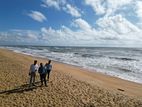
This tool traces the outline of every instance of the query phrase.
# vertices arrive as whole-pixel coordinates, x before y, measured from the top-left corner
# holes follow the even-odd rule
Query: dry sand
[[[48,87],[40,87],[39,79],[39,75],[37,74],[36,82],[37,87],[28,88],[28,84],[27,84],[29,76],[28,75],[29,65],[36,59],[38,60],[38,63],[42,62],[44,63],[48,61],[46,59],[36,58],[30,56],[15,53],[4,49],[0,49],[0,107],[83,107],[138,107],[142,107],[142,84],[140,84],[120,79],[95,72],[90,72],[84,69],[83,69],[69,65],[56,62],[52,62],[53,66],[53,69],[51,73],[50,79],[48,83]]]

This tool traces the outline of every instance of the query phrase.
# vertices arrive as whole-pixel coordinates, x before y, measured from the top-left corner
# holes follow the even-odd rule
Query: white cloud
[[[48,28],[43,27],[40,32],[38,32],[27,30],[13,30],[9,32],[6,32],[0,33],[0,41],[1,43],[4,41],[8,43],[10,42],[17,43],[29,43],[33,44],[34,43],[42,45],[55,45],[76,46],[140,46],[140,43],[142,43],[142,38],[141,33],[142,35],[142,30],[133,25],[127,20],[121,16],[120,15],[116,15],[116,16],[104,18],[100,19],[97,23],[99,27],[98,29],[95,29],[84,20],[80,18],[73,21],[73,22],[80,28],[75,31],[65,26],[63,26],[59,29],[56,30],[50,27]],[[120,28],[123,28],[127,30],[125,31],[119,31],[123,29]],[[120,26],[119,24],[120,22]]]
[[[68,13],[74,17],[81,17],[81,13],[80,13],[78,8],[74,6],[73,6],[66,2],[68,1],[64,0],[43,0],[43,4],[40,5],[43,7],[53,7],[58,10],[62,10],[66,12],[67,13]]]
[[[105,13],[105,9],[102,5],[102,3],[105,1],[103,0],[85,0],[85,2],[86,4],[91,6],[96,13],[96,14],[101,15],[99,14],[104,14]]]
[[[112,14],[116,11],[123,6],[125,6],[132,3],[134,1],[132,0],[85,0],[85,4],[91,6],[96,13],[98,15],[102,15],[103,14],[108,16]]]
[[[137,10],[136,11],[137,15],[140,19],[142,22],[142,1],[137,1],[136,4],[136,8]]]
[[[91,28],[91,26],[84,20],[80,18],[78,20],[77,18],[74,22],[75,26],[76,25],[81,29],[85,31],[92,29]]]
[[[18,30],[13,30],[6,32],[0,32],[0,39],[1,37],[0,42],[4,42],[8,44],[9,44],[9,42],[13,44],[31,43],[32,44],[33,43],[37,43],[35,42],[40,41],[39,39],[40,35],[39,37],[39,32],[37,32],[29,30],[22,30],[16,29]]]
[[[42,21],[48,20],[46,18],[41,12],[37,11],[32,11],[26,15],[30,16],[32,19],[33,19],[39,22],[44,22]]]
[[[64,9],[65,11],[75,17],[80,17],[81,15],[76,7],[74,7],[69,4],[68,3]]]
[[[72,44],[72,37],[73,39],[72,31],[71,33],[69,29],[69,31],[64,29],[65,28],[63,28],[59,30],[55,30],[51,28],[47,28],[43,27],[44,28],[41,28],[42,39],[46,41],[47,44],[54,45],[63,45]],[[69,40],[70,38],[71,40]]]
[[[62,27],[62,28],[58,30],[57,30],[50,28],[42,28],[41,30],[43,39],[47,42],[47,44],[49,43],[51,45],[59,45],[57,46],[62,45],[68,45],[66,46],[75,45],[84,45],[84,42],[86,45],[86,43],[90,44],[91,42],[91,41],[93,42],[91,39],[93,39],[92,37],[85,34],[87,32],[81,31],[73,31],[67,27],[63,26]]]
[[[1,33],[0,37],[0,41],[4,40],[7,41],[23,41],[21,42],[28,41],[30,44],[30,41],[35,41],[39,43],[50,45],[81,45],[96,46],[100,45],[107,46],[116,46],[114,45],[121,46],[137,46],[141,43],[142,45],[142,27],[139,27],[137,22],[135,24],[133,18],[137,17],[141,20],[140,25],[142,22],[142,7],[141,9],[142,1],[140,0],[85,0],[85,3],[90,6],[91,6],[94,11],[95,11],[96,15],[99,15],[97,22],[94,18],[94,21],[92,23],[96,24],[95,28],[85,20],[81,18],[81,13],[79,13],[79,9],[75,6],[73,6],[69,4],[64,0],[43,0],[43,2],[42,6],[47,7],[53,7],[57,9],[57,10],[61,10],[68,13],[74,17],[78,19],[74,19],[72,23],[74,28],[70,28],[66,26],[60,26],[62,27],[58,29],[54,29],[51,27],[47,28],[45,27],[41,28],[41,31],[37,33],[38,32],[28,31],[17,31],[5,32]],[[27,14],[34,19],[40,22],[46,20],[46,17],[41,19],[40,21],[41,17],[40,18],[38,17],[42,15],[33,15],[33,14],[38,11],[32,11],[31,13],[32,15]],[[128,17],[129,9],[133,9],[132,14]],[[131,15],[136,15],[135,17],[131,17]],[[123,10],[126,9],[125,11]],[[71,29],[76,29],[74,30]]]
[[[107,6],[106,11],[107,9],[106,14],[109,15],[110,15],[116,11],[120,9],[124,6],[126,6],[130,4],[132,4],[133,0],[107,0],[107,4],[106,2]]]
[[[60,10],[61,6],[65,4],[66,2],[66,0],[42,0],[43,2],[42,6],[47,7],[53,7],[57,9],[58,10]]]
[[[142,35],[141,37],[142,30],[135,26],[123,17],[120,15],[115,15],[117,16],[103,18],[98,21],[97,23],[99,27],[99,29],[92,28],[86,21],[80,18],[75,20],[74,23],[79,26],[80,29],[74,31],[69,28],[65,26],[62,26],[62,28],[57,30],[50,28],[42,28],[41,30],[42,36],[49,44],[56,45],[75,45],[100,46],[100,45],[107,46],[139,46],[142,41]]]
[[[113,30],[118,33],[121,34],[125,34],[131,32],[137,32],[141,30],[138,28],[138,27],[134,25],[130,22],[120,15],[116,15],[116,16],[109,17],[105,17],[101,18],[97,21],[97,23],[101,28],[105,29],[109,29]]]

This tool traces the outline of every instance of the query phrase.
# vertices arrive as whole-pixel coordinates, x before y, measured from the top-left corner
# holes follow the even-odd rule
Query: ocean
[[[5,48],[11,50],[15,52],[39,57],[46,58],[60,62],[69,64],[81,67],[89,70],[93,72],[94,71],[100,72],[105,74],[121,78],[127,80],[139,83],[142,83],[142,48],[123,48],[103,47],[70,47],[46,46],[4,46],[0,48]]]

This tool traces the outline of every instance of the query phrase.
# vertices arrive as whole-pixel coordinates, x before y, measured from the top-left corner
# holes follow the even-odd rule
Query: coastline
[[[138,103],[141,104],[142,104],[142,94],[141,92],[142,88],[142,84],[137,83],[125,80],[115,77],[110,76],[97,72],[90,72],[89,70],[78,67],[71,65],[62,63],[55,61],[52,62],[53,66],[53,71],[52,69],[53,74],[51,74],[51,82],[54,88],[54,84],[56,87],[57,83],[56,85],[55,83],[59,81],[55,79],[58,78],[60,81],[61,86],[63,85],[64,87],[65,82],[69,80],[69,88],[67,84],[67,90],[68,88],[71,92],[70,87],[74,87],[72,81],[75,81],[75,85],[77,85],[77,83],[80,87],[81,92],[82,90],[81,88],[84,88],[86,85],[89,89],[90,90],[96,87],[96,89],[103,90],[103,95],[106,95],[104,94],[109,93],[110,97],[108,99],[112,97],[110,96],[120,97],[118,96],[123,96],[129,100],[129,98],[140,102]],[[19,73],[22,78],[16,81],[14,78],[13,83],[7,83],[8,79],[5,83],[2,83],[7,85],[0,85],[0,90],[5,90],[13,88],[12,84],[13,85],[14,83],[17,87],[17,84],[23,84],[27,82],[28,74],[27,76],[29,66],[28,65],[34,62],[32,61],[35,59],[37,59],[39,64],[41,62],[45,63],[48,60],[44,58],[34,57],[22,54],[13,52],[9,50],[4,49],[0,49],[0,54],[4,56],[0,56],[3,57],[5,57],[5,59],[1,59],[1,63],[5,63],[6,59],[7,61],[9,60],[14,63],[15,63],[16,60],[16,64],[19,64],[19,68],[11,68],[13,69],[9,72],[13,72],[15,69],[19,69],[23,72],[21,73],[18,72],[20,71],[15,71],[15,73]],[[4,71],[8,69],[4,68],[2,71],[1,76],[4,75],[3,72]],[[90,94],[87,89],[86,91],[88,92],[84,92],[85,95],[85,93]],[[60,80],[60,78],[61,78],[66,81],[64,81]],[[1,104],[3,104],[6,102],[3,100],[2,99],[3,103]],[[47,91],[47,90],[43,88],[43,91]],[[1,95],[5,98],[7,96],[3,95]],[[1,78],[2,82],[5,80]],[[61,77],[57,77],[59,76],[57,75],[61,75]],[[38,89],[36,90],[40,91],[42,90]],[[88,103],[90,100],[85,103],[88,104]],[[96,94],[92,92],[91,94]],[[13,75],[17,75],[19,74],[15,74]],[[50,82],[49,85],[51,85]],[[44,97],[46,96],[47,98],[46,94]],[[12,65],[15,66],[14,64]],[[61,97],[63,96],[58,96]],[[92,98],[91,96],[89,97]],[[138,98],[139,100],[136,99]],[[55,75],[54,73],[55,71]],[[112,96],[111,94],[112,92]]]
[[[93,49],[82,47],[84,48],[78,48],[78,50],[77,51],[75,47],[73,48],[64,47],[64,51],[66,52],[61,51],[63,50],[63,48],[57,47],[29,47],[31,46],[27,47],[4,47],[17,53],[21,53],[27,55],[29,55],[33,57],[50,58],[53,60],[58,62],[67,64],[83,68],[87,70],[92,71],[99,72],[108,75],[120,78],[126,80],[142,84],[142,80],[140,76],[141,74],[141,62],[142,64],[141,57],[141,53],[140,55],[141,50],[140,49],[138,53],[136,50],[136,52],[132,49],[125,50],[124,48],[119,48],[119,51],[112,48],[104,49],[100,47],[101,48],[96,48],[94,47]],[[86,53],[87,51],[92,52],[90,53]],[[95,50],[95,51],[92,50],[96,49]],[[83,53],[81,52],[82,50],[83,52]]]
[[[86,69],[76,66],[63,63],[60,63],[56,61],[57,62],[53,62],[55,63],[55,67],[56,69],[54,70],[58,70],[61,71],[65,73],[67,73],[72,76],[76,79],[86,82],[94,86],[99,86],[99,87],[113,91],[120,92],[127,95],[132,96],[138,97],[142,98],[142,94],[141,92],[142,88],[142,84],[127,80],[126,80],[116,77],[104,74],[103,73],[90,70]],[[119,89],[125,90],[123,91],[125,92],[120,91]],[[69,69],[67,71],[63,70],[65,69]],[[63,67],[65,68],[62,68]]]

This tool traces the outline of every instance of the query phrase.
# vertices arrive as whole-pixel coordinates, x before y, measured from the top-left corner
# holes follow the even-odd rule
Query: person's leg
[[[46,79],[46,74],[43,74],[43,77],[45,86],[47,86]]]
[[[35,74],[31,73],[30,78],[30,82],[29,86],[32,86],[33,84],[34,75]]]
[[[33,84],[35,87],[35,76],[36,76],[34,72],[33,74]]]
[[[29,86],[33,85],[32,84],[32,75],[30,75],[30,79]]]
[[[43,79],[42,74],[40,74],[41,86],[43,85]]]
[[[50,72],[49,70],[48,73],[48,79],[49,81]]]

